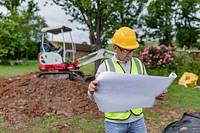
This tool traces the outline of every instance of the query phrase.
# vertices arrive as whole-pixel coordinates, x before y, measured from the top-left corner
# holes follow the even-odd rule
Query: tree
[[[38,49],[34,47],[33,43],[35,42],[35,45],[40,41],[41,37],[41,30],[42,28],[47,26],[44,19],[41,16],[37,15],[37,12],[40,10],[37,4],[38,3],[34,3],[33,0],[29,0],[27,4],[28,4],[28,8],[21,11],[22,16],[23,18],[19,20],[20,26],[23,33],[23,39],[25,46],[25,47],[22,52],[23,55],[22,56],[27,58],[30,57],[35,57],[31,55],[28,54],[34,54],[36,59],[37,56],[37,53],[32,53],[29,51],[34,51],[39,52],[36,50]],[[32,50],[31,47],[32,46],[35,50]]]
[[[181,47],[185,46],[191,49],[196,45],[196,47],[200,47],[197,42],[198,38],[199,31],[197,29],[199,28],[200,24],[200,19],[197,13],[199,12],[200,6],[200,0],[179,0],[178,3],[176,12],[175,23],[177,27],[177,33],[176,37],[178,42]]]
[[[36,58],[37,57],[37,53],[30,53],[30,49],[35,47],[31,47],[34,41],[36,46],[38,39],[39,41],[40,34],[41,36],[40,29],[45,26],[46,26],[46,24],[43,18],[38,15],[37,13],[39,10],[38,5],[33,0],[29,0],[27,3],[26,0],[11,0],[13,1],[7,0],[0,0],[0,5],[5,7],[9,12],[10,13],[5,16],[4,15],[2,21],[1,19],[2,24],[1,25],[5,27],[1,29],[9,32],[4,32],[0,33],[2,35],[0,39],[4,38],[2,37],[12,38],[12,41],[10,45],[14,47],[14,49],[10,50],[9,50],[7,54],[4,52],[2,53],[5,53],[4,57],[13,59],[29,57],[28,54],[34,54]],[[6,48],[4,46],[7,42],[2,42],[4,41],[0,42],[0,47],[5,49],[2,50],[6,52]],[[23,2],[27,4],[27,8],[22,8],[22,4]],[[17,38],[13,38],[17,36],[19,37]],[[6,22],[7,23],[9,24],[7,26]],[[17,29],[19,30],[14,30]]]
[[[6,7],[7,10],[10,11],[11,16],[16,16],[14,15],[18,14],[18,8],[22,3],[26,1],[27,0],[1,0],[0,3],[0,5]]]
[[[138,1],[130,0],[115,0],[113,4],[113,7],[111,7],[111,11],[112,11],[110,15],[109,14],[109,19],[107,23],[105,25],[105,31],[103,32],[104,34],[103,36],[105,41],[103,42],[107,43],[108,40],[112,37],[115,30],[120,28],[121,27],[126,26],[130,27],[135,30],[136,35],[139,36],[138,32],[136,31],[141,30],[142,30],[142,26],[139,21],[141,14],[146,7],[147,5],[148,0],[136,0]],[[137,38],[140,39],[140,44],[142,39],[142,38]]]
[[[85,25],[86,26],[82,28],[78,28],[84,31],[89,31],[89,34],[90,44],[95,44],[97,48],[98,49],[102,47],[106,47],[108,41],[112,36],[113,35],[115,30],[122,26],[137,27],[137,20],[139,15],[143,9],[144,5],[147,1],[148,0],[136,0],[138,1],[130,0],[78,0],[53,0],[54,3],[60,6],[64,11],[65,9],[66,14],[71,16],[72,17],[71,22],[76,21],[83,25]],[[95,65],[95,70],[97,70],[97,68],[100,63],[101,62],[96,62]]]
[[[20,47],[21,44],[23,44],[22,38],[20,30],[19,24],[11,20],[6,19],[2,18],[4,19],[0,19],[0,58],[5,59],[9,58],[7,57],[14,58],[15,50],[19,47]]]
[[[198,49],[200,49],[200,28],[197,30],[198,34],[197,44],[196,44]]]
[[[65,9],[66,14],[71,15],[72,19],[70,19],[71,22],[76,21],[83,25],[87,26],[83,28],[78,28],[81,30],[85,31],[89,31],[90,43],[92,44],[96,44],[99,48],[101,47],[105,47],[106,44],[113,34],[115,30],[122,26],[129,26],[133,28],[138,27],[137,24],[137,20],[139,16],[139,15],[142,11],[145,4],[149,0],[136,0],[138,1],[130,0],[108,0],[110,1],[104,0],[66,0],[68,1],[62,0],[53,0],[54,3],[60,6],[64,11]]]
[[[148,26],[147,27],[147,31],[145,32],[149,32],[146,34],[150,36],[148,37],[155,39],[159,39],[159,43],[161,44],[163,43],[167,45],[172,45],[172,40],[174,36],[175,33],[172,31],[174,30],[173,25],[173,14],[175,5],[175,1],[173,0],[154,0],[156,1],[152,1],[148,7],[148,14],[141,17],[142,20],[144,20],[144,25]]]

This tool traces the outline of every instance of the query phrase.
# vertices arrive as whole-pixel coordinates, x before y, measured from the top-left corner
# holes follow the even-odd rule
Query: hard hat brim
[[[133,46],[129,46],[117,44],[114,44],[118,46],[121,48],[129,50],[136,49],[139,47],[139,42],[138,44],[137,40]]]

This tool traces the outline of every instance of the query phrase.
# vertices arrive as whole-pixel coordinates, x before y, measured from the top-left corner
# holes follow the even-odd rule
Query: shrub
[[[173,50],[176,49],[176,46],[173,47],[164,45],[165,44],[162,44],[158,46],[149,46],[144,49],[144,51],[140,52],[139,55],[140,55],[139,58],[143,61],[144,65],[148,68],[163,68],[171,66],[169,67],[171,67],[175,65],[174,62],[174,57]]]
[[[200,74],[200,61],[197,59],[200,57],[197,58],[198,55],[185,52],[176,52],[175,55],[175,61],[177,65],[177,70],[179,74],[183,74],[185,72],[189,72],[194,73],[198,75]]]

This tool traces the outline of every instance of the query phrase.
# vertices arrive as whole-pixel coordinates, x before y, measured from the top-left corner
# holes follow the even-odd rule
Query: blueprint
[[[151,107],[155,104],[156,100],[155,97],[162,93],[167,89],[177,76],[175,73],[171,73],[168,77],[160,76],[137,75],[119,73],[111,72],[104,72],[99,75],[97,79],[98,81],[98,87],[94,94],[94,98],[100,111],[105,112],[124,112],[134,108],[146,108]]]

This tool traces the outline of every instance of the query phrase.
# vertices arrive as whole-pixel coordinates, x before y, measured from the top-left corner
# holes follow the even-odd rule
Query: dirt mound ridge
[[[12,123],[17,123],[27,119],[29,116],[34,117],[46,115],[63,115],[68,118],[73,117],[84,117],[88,116],[95,117],[102,117],[103,115],[98,109],[95,102],[91,101],[87,96],[87,84],[83,84],[81,80],[76,79],[72,81],[66,79],[52,78],[48,79],[42,78],[37,77],[38,73],[31,73],[26,75],[13,77],[8,79],[0,79],[0,115],[7,119]]]

